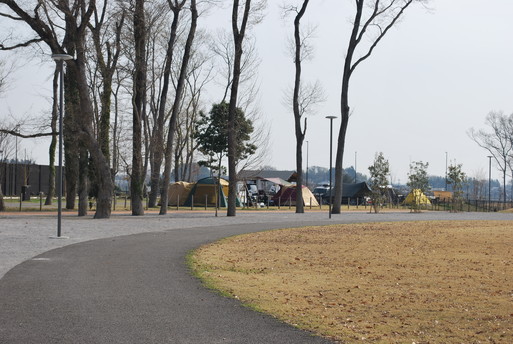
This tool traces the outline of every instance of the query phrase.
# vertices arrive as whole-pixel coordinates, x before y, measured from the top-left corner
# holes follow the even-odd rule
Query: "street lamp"
[[[58,201],[58,213],[57,234],[57,238],[61,238],[62,207],[62,203],[63,175],[62,171],[63,159],[63,106],[64,90],[63,86],[64,82],[64,61],[73,59],[72,55],[64,54],[52,54],[52,58],[57,64],[59,68],[60,79],[59,112],[59,151],[58,164],[59,162],[58,171]]]
[[[332,202],[333,198],[332,185],[332,143],[333,135],[332,130],[333,132],[333,119],[338,118],[335,116],[326,116],[326,118],[330,120],[330,157],[329,178],[330,191],[329,195],[330,197],[329,212],[329,219],[331,219],[332,211]]]
[[[488,192],[488,211],[490,211],[491,207],[491,162],[492,156],[487,156],[489,159],[489,180],[488,187],[489,185]]]

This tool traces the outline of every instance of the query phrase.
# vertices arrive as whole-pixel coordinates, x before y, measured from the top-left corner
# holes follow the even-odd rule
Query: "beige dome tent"
[[[169,185],[168,191],[168,206],[183,206],[187,200],[190,192],[194,185],[194,183],[190,183],[181,181]]]
[[[282,186],[278,193],[273,197],[274,204],[283,206],[288,205],[296,205],[296,185],[291,185],[289,186]],[[316,207],[320,205],[317,200],[310,190],[306,186],[302,185],[302,192],[303,202],[304,206],[309,206]]]

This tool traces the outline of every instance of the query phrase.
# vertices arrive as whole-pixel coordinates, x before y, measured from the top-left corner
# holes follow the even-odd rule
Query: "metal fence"
[[[47,193],[49,188],[49,179],[50,171],[49,166],[30,164],[21,164],[0,162],[0,182],[4,196],[19,196],[23,192],[29,195],[36,195],[40,193]]]

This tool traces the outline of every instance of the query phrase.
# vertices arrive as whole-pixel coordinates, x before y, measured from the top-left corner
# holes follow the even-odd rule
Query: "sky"
[[[382,152],[390,162],[392,183],[406,183],[410,161],[429,162],[428,174],[444,176],[446,162],[462,164],[467,175],[488,178],[488,154],[468,137],[467,132],[470,128],[485,128],[485,117],[492,110],[513,113],[513,48],[511,41],[513,30],[513,0],[438,0],[430,2],[428,10],[418,5],[408,9],[400,23],[392,29],[378,46],[371,57],[358,67],[351,80],[349,101],[352,113],[348,126],[344,167],[356,166],[358,172],[367,174],[377,152]],[[303,64],[304,81],[319,81],[324,90],[326,101],[318,106],[316,114],[309,116],[307,133],[309,166],[329,166],[329,121],[325,116],[334,115],[334,143],[337,136],[340,123],[340,95],[343,61],[353,13],[353,0],[317,0],[312,2],[302,23],[317,27],[311,42],[314,48],[313,58]],[[260,89],[258,100],[263,119],[271,129],[271,147],[266,164],[280,169],[295,170],[295,141],[292,111],[283,104],[283,92],[293,84],[294,66],[285,42],[292,33],[292,17],[282,19],[279,5],[284,2],[269,0],[264,21],[251,29],[256,39],[259,58],[258,82]],[[0,116],[10,113],[16,116],[28,113],[41,113],[49,103],[52,61],[43,64],[32,61],[26,63],[11,77],[12,83],[0,100]],[[26,155],[40,163],[48,163],[46,140],[21,140],[19,156]],[[222,26],[229,28],[229,16],[226,11],[212,12],[205,22],[209,27]],[[498,178],[500,173],[493,168],[492,177]]]

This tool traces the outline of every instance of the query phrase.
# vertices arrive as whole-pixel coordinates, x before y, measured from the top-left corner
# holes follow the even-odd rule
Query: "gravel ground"
[[[329,220],[326,212],[308,212],[304,214],[296,214],[292,212],[275,212],[253,211],[247,212],[239,211],[236,217],[226,217],[222,210],[219,217],[214,217],[212,212],[171,212],[167,215],[148,214],[140,217],[135,217],[128,214],[113,214],[110,219],[102,220],[93,220],[91,216],[80,218],[74,215],[65,214],[62,220],[62,236],[68,238],[60,239],[55,239],[57,232],[57,215],[30,213],[3,213],[0,217],[0,278],[13,267],[31,258],[53,249],[81,242],[97,239],[141,233],[223,226],[223,225],[267,223],[278,229],[280,223],[297,226],[317,224],[386,221],[443,220],[513,220],[513,213],[460,213],[454,214],[443,212],[427,212],[416,214],[401,212],[385,211],[379,214],[370,214],[362,212],[345,212],[339,215],[335,215]]]

